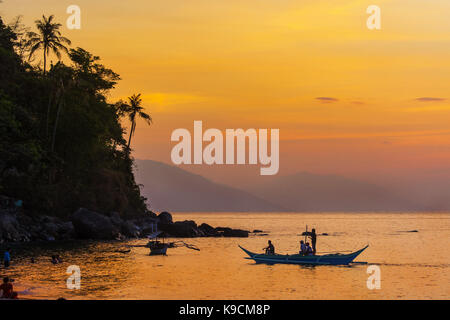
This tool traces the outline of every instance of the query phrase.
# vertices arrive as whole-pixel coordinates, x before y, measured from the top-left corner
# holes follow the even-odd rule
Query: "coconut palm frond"
[[[52,51],[60,61],[61,57],[61,52],[68,53],[68,48],[63,44],[71,45],[71,41],[65,37],[61,36],[60,28],[62,27],[62,24],[54,22],[54,14],[47,17],[43,15],[41,20],[36,20],[35,22],[38,33],[32,32],[28,33],[29,38],[28,43],[30,50],[29,59],[35,54],[38,49],[43,49],[44,57],[44,75],[46,72],[46,65],[47,57]]]

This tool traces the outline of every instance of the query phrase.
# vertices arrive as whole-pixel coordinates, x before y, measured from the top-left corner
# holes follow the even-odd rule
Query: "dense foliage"
[[[135,216],[146,212],[145,199],[141,197],[139,187],[135,182],[132,170],[133,162],[124,136],[126,132],[119,122],[123,112],[118,105],[111,104],[106,101],[105,94],[114,87],[119,78],[117,74],[99,63],[99,58],[80,48],[67,50],[70,63],[66,64],[59,62],[48,67],[46,72],[29,64],[28,58],[21,54],[24,50],[24,43],[13,29],[5,25],[0,17],[0,194],[23,200],[26,211],[35,214],[51,214],[65,217],[79,207],[84,207],[101,212],[117,211],[126,216]]]

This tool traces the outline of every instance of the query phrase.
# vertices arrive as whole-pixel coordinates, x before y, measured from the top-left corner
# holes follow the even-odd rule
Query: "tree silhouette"
[[[128,115],[128,117],[131,123],[130,133],[127,146],[128,151],[130,151],[131,140],[136,128],[136,121],[138,117],[144,119],[149,126],[152,122],[152,118],[149,114],[145,113],[143,106],[142,108],[142,103],[141,94],[134,94],[127,99],[129,103],[125,103],[121,101],[117,104],[118,112],[120,115],[124,116]]]
[[[54,15],[51,15],[47,18],[44,14],[41,20],[36,20],[35,23],[39,33],[29,32],[28,35],[29,39],[27,44],[30,48],[29,59],[33,56],[37,50],[41,49],[43,50],[44,66],[43,71],[45,75],[46,73],[47,55],[52,52],[61,60],[61,51],[68,53],[68,49],[64,44],[71,44],[70,40],[62,36],[59,30],[62,25],[53,21],[54,19]]]

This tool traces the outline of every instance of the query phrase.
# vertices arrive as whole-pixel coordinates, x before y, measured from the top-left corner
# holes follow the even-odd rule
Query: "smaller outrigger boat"
[[[132,245],[128,245],[125,247],[145,247],[150,249],[149,255],[153,256],[154,255],[167,255],[167,249],[170,248],[186,247],[186,248],[198,251],[201,251],[198,247],[192,244],[188,244],[181,240],[172,242],[166,242],[164,234],[162,231],[156,231],[147,236],[149,240],[146,244]],[[126,253],[130,252],[130,250],[116,250],[116,252]]]
[[[287,255],[275,254],[272,255],[268,254],[260,254],[254,253],[238,245],[249,257],[245,259],[253,259],[256,263],[277,264],[289,264],[312,265],[347,265],[349,264],[368,247],[368,245],[361,249],[357,251],[347,254],[338,253],[330,254],[318,255],[314,255],[306,256],[298,254]]]
[[[158,240],[158,236],[163,232],[161,231],[157,231],[148,236],[150,240],[147,244],[146,246],[150,249],[150,255],[166,255],[167,249],[169,247],[169,243],[166,243],[164,237],[162,237],[162,241]]]
[[[162,242],[158,240],[151,240],[147,245],[150,249],[150,255],[166,255],[167,249],[169,246],[169,244],[164,242],[165,241]]]
[[[168,247],[169,248],[186,247],[186,248],[198,251],[200,251],[200,249],[196,247],[196,246],[192,244],[188,244],[183,241],[166,242],[164,237],[160,238],[163,240],[158,240],[158,236],[163,232],[158,231],[149,236],[150,241],[148,242],[146,246],[150,249],[150,255],[166,255]]]

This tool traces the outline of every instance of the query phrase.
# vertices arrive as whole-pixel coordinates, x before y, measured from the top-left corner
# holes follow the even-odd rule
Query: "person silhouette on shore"
[[[58,264],[62,263],[62,260],[59,255],[52,255],[51,260],[52,263],[54,264]]]
[[[51,260],[52,263],[54,264],[58,264],[57,256],[56,255],[52,255]]]
[[[3,282],[0,286],[0,290],[2,291],[2,295],[1,298],[8,299],[17,299],[18,297],[18,293],[13,291],[13,286],[8,276],[3,278]]]
[[[4,267],[7,268],[10,266],[10,259],[11,261],[10,253],[11,249],[9,248],[8,247],[4,253]]]

